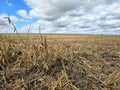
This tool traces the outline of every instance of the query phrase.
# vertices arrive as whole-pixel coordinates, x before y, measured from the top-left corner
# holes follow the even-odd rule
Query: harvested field
[[[42,35],[36,34],[20,34],[20,36],[19,36],[15,34],[0,34],[0,90],[120,90],[120,35],[75,35],[73,34],[69,35],[55,34],[57,35],[51,34]]]

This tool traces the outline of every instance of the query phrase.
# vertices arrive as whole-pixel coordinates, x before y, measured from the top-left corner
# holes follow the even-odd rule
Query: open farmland
[[[120,35],[78,35],[80,34],[74,35],[75,34],[69,35],[51,34],[47,35],[31,34],[22,34],[18,35],[14,34],[0,34],[0,90],[120,90]]]

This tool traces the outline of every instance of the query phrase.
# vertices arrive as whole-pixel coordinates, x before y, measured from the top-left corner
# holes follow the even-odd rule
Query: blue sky
[[[44,33],[67,33],[94,34],[116,34],[120,35],[120,0],[1,0],[0,5],[0,33],[5,33],[5,32],[9,33],[13,33],[13,27],[6,22],[8,21],[3,18],[8,15],[8,12],[12,20],[20,33],[27,33],[30,26],[31,25],[30,33],[38,33],[39,31],[38,29],[40,24],[41,28],[41,32]]]
[[[5,13],[10,12],[11,15],[17,15],[18,16],[15,12],[18,10],[24,9],[28,12],[30,9],[23,0],[1,0],[0,5],[0,14],[1,14]]]

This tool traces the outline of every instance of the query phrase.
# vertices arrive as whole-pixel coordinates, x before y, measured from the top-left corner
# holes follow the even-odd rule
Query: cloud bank
[[[25,18],[32,20],[33,18],[37,18],[37,20],[38,21],[30,23],[32,24],[31,33],[38,33],[38,27],[40,24],[41,28],[41,32],[46,33],[79,33],[98,34],[120,34],[120,0],[24,0],[24,2],[31,8],[29,11],[23,10],[19,10],[15,12],[24,19],[27,19]],[[24,30],[27,30],[29,26],[29,25],[25,26],[18,30],[21,32],[28,32]]]
[[[35,17],[41,20],[42,19],[43,21],[50,22],[49,25],[49,26],[51,30],[50,32],[69,33],[98,33],[102,34],[106,33],[111,34],[120,34],[120,6],[120,0],[63,0],[33,0],[24,0],[26,3],[31,9],[29,12],[29,14],[31,17]]]
[[[54,20],[59,18],[66,13],[66,12],[71,11],[81,6],[82,6],[83,3],[86,3],[84,2],[85,0],[84,1],[80,0],[74,0],[76,1],[72,0],[63,0],[65,1],[61,0],[33,0],[35,1],[31,0],[24,0],[27,4],[27,5],[31,7],[33,9],[30,11],[30,15],[34,17],[42,18],[46,20]]]

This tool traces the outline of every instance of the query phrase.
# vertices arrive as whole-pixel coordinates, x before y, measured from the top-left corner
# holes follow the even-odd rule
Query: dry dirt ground
[[[0,90],[120,90],[120,35],[61,35],[57,34],[55,35],[51,34],[47,35],[30,34],[22,34],[18,35],[14,34],[0,34]]]

